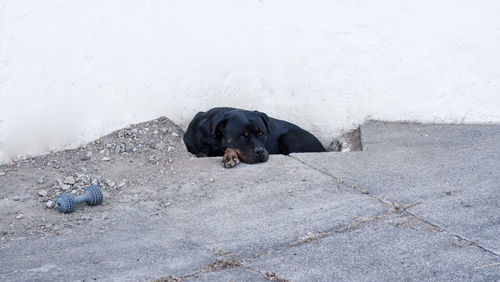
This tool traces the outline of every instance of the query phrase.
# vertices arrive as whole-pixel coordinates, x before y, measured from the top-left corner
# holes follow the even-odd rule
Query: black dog
[[[240,160],[246,163],[266,162],[270,154],[282,154],[287,155],[294,152],[321,152],[325,151],[319,140],[310,133],[292,123],[268,117],[266,113],[223,107],[221,108],[214,108],[206,112],[199,112],[192,120],[183,138],[189,152],[201,157],[223,156],[224,167],[230,168],[236,165]]]

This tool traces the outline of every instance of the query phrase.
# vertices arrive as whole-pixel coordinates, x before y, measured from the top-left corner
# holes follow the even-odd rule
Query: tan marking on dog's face
[[[260,136],[262,136],[264,134],[260,129],[259,127],[256,127],[256,133]]]
[[[249,135],[249,134],[246,130],[244,133],[245,138],[246,137],[250,136]]]

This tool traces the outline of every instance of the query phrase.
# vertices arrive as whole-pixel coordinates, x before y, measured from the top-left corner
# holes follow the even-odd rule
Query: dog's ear
[[[228,119],[228,116],[226,112],[222,112],[215,115],[215,116],[212,120],[211,129],[211,133],[212,137],[215,137],[222,131],[221,128],[224,127]]]
[[[253,111],[258,115],[259,115],[263,122],[266,128],[268,135],[271,134],[270,123],[269,117],[264,113],[257,111]]]

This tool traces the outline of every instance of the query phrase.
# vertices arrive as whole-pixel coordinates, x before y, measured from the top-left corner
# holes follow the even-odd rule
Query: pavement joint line
[[[389,215],[393,212],[389,212],[380,214],[375,217],[371,218],[357,218],[352,222],[350,224],[344,225],[336,229],[325,231],[310,232],[303,236],[299,237],[293,242],[277,248],[267,250],[256,254],[251,257],[244,260],[245,262],[249,262],[254,260],[262,256],[287,249],[295,247],[327,237],[331,235],[353,230],[361,224],[370,223],[385,219]]]
[[[213,248],[215,249],[211,249],[215,252],[215,254],[223,257],[225,259],[218,259],[211,263],[205,267],[192,273],[183,275],[176,277],[169,275],[165,277],[153,280],[160,282],[164,281],[167,282],[182,281],[182,279],[193,277],[198,278],[200,274],[205,273],[215,272],[222,271],[227,269],[236,268],[241,268],[249,270],[263,276],[268,280],[274,280],[282,282],[286,282],[290,280],[278,276],[274,273],[265,273],[259,270],[244,264],[239,260],[230,255],[226,252],[222,250]]]
[[[390,211],[396,212],[401,211],[414,206],[421,204],[418,202],[407,205],[403,205],[396,203],[394,203],[386,199],[377,197],[377,196],[370,194],[368,190],[362,189],[354,185],[347,182],[342,178],[331,174],[316,167],[315,167],[308,163],[296,157],[292,156],[287,156],[303,164],[316,171],[329,177],[334,179],[337,183],[342,184],[347,187],[354,189],[361,194],[366,195],[372,198],[377,200],[386,206],[390,209]]]
[[[494,255],[500,258],[500,254],[499,254],[494,251],[480,245],[476,242],[465,238],[459,235],[449,231],[435,224],[416,215],[406,210],[404,212],[409,215],[412,216],[417,219],[426,224],[430,225],[435,228],[436,228],[441,232],[445,232],[457,238],[466,242],[470,245],[477,247],[482,250]]]
[[[288,282],[289,280],[289,279],[281,277],[277,275],[273,272],[274,273],[268,272],[264,273],[264,272],[258,269],[253,268],[249,266],[245,265],[242,264],[240,267],[251,271],[256,273],[257,274],[264,276],[265,279],[270,280],[275,280],[281,282]]]
[[[500,256],[498,253],[480,245],[476,242],[467,239],[460,236],[426,220],[408,211],[409,208],[416,206],[420,204],[420,202],[416,202],[408,205],[403,205],[389,201],[386,199],[377,197],[371,194],[366,190],[360,188],[355,185],[349,184],[343,179],[315,167],[308,163],[303,161],[298,158],[293,156],[288,156],[294,159],[303,164],[321,173],[334,179],[339,183],[354,189],[362,194],[367,195],[379,201],[390,208],[389,213],[397,213],[397,212],[405,214],[405,213],[416,218],[422,222],[436,228],[441,231],[444,231],[481,249],[496,256]]]
[[[342,227],[342,228],[329,231],[322,231],[313,233],[309,233],[305,236],[299,237],[295,242],[291,243],[288,247],[294,247],[302,245],[309,242],[324,238],[333,234],[346,232],[347,231],[351,231],[361,224],[374,222],[385,219],[390,213],[385,213],[387,214],[382,214],[374,218],[359,218],[352,222],[352,223]]]
[[[245,264],[265,255],[295,247],[324,238],[331,235],[353,230],[361,224],[370,223],[385,219],[389,215],[394,212],[389,211],[372,218],[358,218],[349,224],[341,226],[340,228],[328,231],[320,231],[312,233],[310,232],[304,236],[298,237],[296,241],[274,249],[270,249],[254,255],[250,258],[239,260],[231,256],[223,250],[217,249],[212,249],[216,255],[222,256],[225,259],[218,259],[203,268],[188,274],[181,275],[176,277],[168,275],[163,278],[156,279],[153,281],[168,281],[166,282],[175,281],[182,281],[182,279],[193,277],[197,278],[200,274],[221,271],[227,269],[240,267],[257,273],[264,276],[267,280],[288,281],[290,280],[278,276],[274,273],[265,273],[258,269],[255,269]]]
[[[478,269],[482,269],[487,267],[496,266],[500,265],[500,262],[496,263],[493,263],[489,264],[476,267],[475,266],[476,271]]]

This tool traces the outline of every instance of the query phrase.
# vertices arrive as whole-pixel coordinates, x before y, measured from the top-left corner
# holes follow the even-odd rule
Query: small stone
[[[50,200],[46,202],[46,207],[49,208],[53,208],[54,206],[54,201]]]
[[[126,150],[125,145],[123,144],[121,144],[119,145],[114,148],[114,152],[115,154],[119,154],[125,152]]]
[[[24,218],[24,215],[22,214],[20,214],[16,216],[16,219],[20,219]]]
[[[175,132],[172,132],[172,136],[177,137],[180,135]]]
[[[63,191],[68,191],[71,187],[71,186],[67,184],[64,184],[60,186]]]
[[[103,156],[102,161],[109,161],[112,159],[109,157],[104,157]]]
[[[19,201],[20,200],[19,196],[14,196],[13,199],[15,201]]]
[[[167,151],[170,152],[175,149],[173,148],[175,147],[170,146],[168,146]]]
[[[342,150],[342,145],[340,141],[336,139],[328,146],[327,151],[332,152],[338,152]]]
[[[168,163],[173,163],[175,161],[172,159],[168,159]]]
[[[117,185],[121,188],[125,186],[126,184],[126,180],[122,180],[122,182],[121,182]]]
[[[162,150],[168,145],[164,142],[162,141],[156,144],[155,145],[155,149]]]
[[[84,156],[81,157],[81,160],[85,161],[90,160],[92,156],[92,152],[91,151],[87,151]]]
[[[2,176],[6,175],[6,173],[2,171],[0,171],[0,176]]]
[[[66,177],[63,182],[65,184],[74,185],[76,182],[75,178],[71,176],[67,177]]]
[[[350,152],[351,150],[351,148],[345,147],[347,148],[343,148],[342,147],[341,152]]]
[[[107,186],[111,187],[115,186],[115,182],[110,179],[109,178],[106,182]]]
[[[53,160],[49,162],[45,165],[53,167],[54,168],[59,169],[59,164],[57,160]]]
[[[42,191],[41,189],[38,193],[38,195],[42,197],[46,197],[48,193],[47,192],[47,191],[42,189]]]
[[[76,182],[87,182],[89,180],[88,176],[87,176],[84,174],[76,173]]]
[[[148,161],[148,163],[153,164],[157,164],[158,162],[156,156],[154,156],[154,155],[150,157]]]
[[[72,194],[76,194],[78,191],[75,189],[71,191]]]
[[[266,277],[267,278],[270,280],[272,279],[269,279],[270,278],[275,278],[276,277],[276,273],[272,272],[267,272],[265,273]]]
[[[46,180],[46,176],[44,175],[40,177],[38,181],[38,184],[44,184]]]

